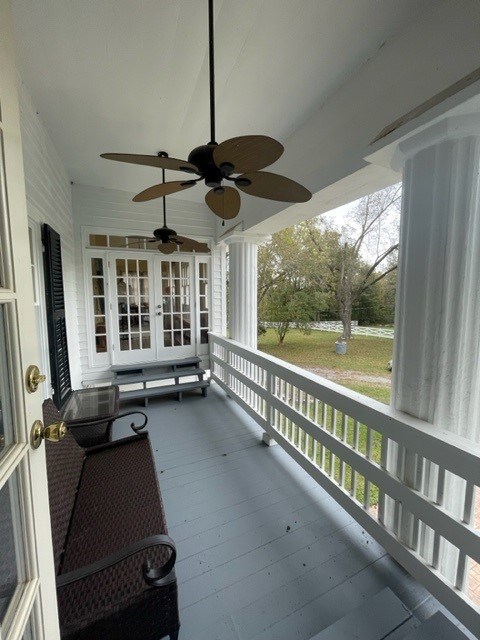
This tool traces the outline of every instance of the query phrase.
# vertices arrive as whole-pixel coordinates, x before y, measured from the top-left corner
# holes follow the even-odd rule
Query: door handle
[[[47,426],[44,426],[41,420],[36,420],[32,426],[30,440],[32,448],[37,449],[40,445],[43,439],[53,442],[58,442],[64,438],[67,432],[67,427],[64,421],[53,423]]]

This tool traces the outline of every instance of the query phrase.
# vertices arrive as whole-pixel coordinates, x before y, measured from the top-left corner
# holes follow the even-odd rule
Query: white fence
[[[352,335],[359,335],[388,338],[393,339],[394,337],[394,332],[393,328],[385,328],[362,326],[352,323]],[[340,335],[343,331],[342,323],[337,321],[322,321],[320,322],[312,323],[311,328],[315,330],[328,331],[337,333]]]
[[[430,425],[282,361],[215,334],[210,334],[212,378],[299,464],[322,486],[398,561],[474,633],[480,629],[480,612],[465,594],[465,580],[471,559],[480,564],[480,535],[471,526],[475,489],[480,483],[480,448],[461,437],[434,428]],[[428,466],[437,469],[437,482],[433,500],[420,491],[415,490],[385,469],[388,442],[398,443],[398,461],[413,453]],[[419,532],[427,527],[432,532],[433,547],[422,552],[418,544],[412,549],[400,540],[400,521],[409,514],[413,514],[413,527]],[[447,509],[444,502],[446,483],[452,481],[452,476],[462,479],[464,488],[459,497],[463,515],[460,519]],[[458,551],[455,561],[455,580],[450,580],[441,571],[440,562],[443,548],[451,543]],[[387,496],[395,507],[391,526],[386,524],[384,506]],[[371,507],[378,502],[378,508]]]
[[[358,326],[358,321],[352,321],[352,335],[360,335],[376,337],[381,337],[393,339],[394,337],[394,332],[393,328],[382,328],[378,327]],[[318,322],[311,322],[309,325],[312,330],[317,330],[337,333],[340,336],[343,332],[343,327],[341,321],[322,321]],[[270,322],[261,323],[266,327],[274,327],[276,323]]]

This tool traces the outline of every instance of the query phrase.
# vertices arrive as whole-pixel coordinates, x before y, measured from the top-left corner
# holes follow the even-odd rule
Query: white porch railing
[[[480,564],[480,534],[471,527],[475,488],[480,485],[480,448],[461,437],[439,429],[280,360],[215,334],[210,334],[212,378],[297,462],[322,486],[397,560],[475,634],[480,628],[480,611],[465,594],[465,583],[470,559]],[[414,452],[424,464],[438,471],[435,500],[407,485],[385,469],[387,444],[390,440],[398,444],[399,456]],[[412,513],[416,530],[431,531],[433,543],[431,549],[409,548],[398,537],[401,517]],[[452,475],[462,479],[464,488],[461,499],[463,518],[458,518],[444,506],[445,484],[451,480]],[[455,579],[452,583],[441,571],[441,554],[448,540],[457,549]],[[394,501],[394,516],[390,527],[385,523],[384,506],[386,496]]]

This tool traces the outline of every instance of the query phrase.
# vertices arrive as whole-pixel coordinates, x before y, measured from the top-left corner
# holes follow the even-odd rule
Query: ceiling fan
[[[166,220],[166,199],[163,195],[163,226],[153,231],[153,238],[141,236],[129,236],[129,240],[125,245],[126,248],[143,248],[144,244],[157,244],[157,249],[164,254],[171,254],[179,247],[184,251],[199,253],[210,253],[210,249],[206,243],[202,243],[186,237],[180,236],[172,229],[168,228]],[[159,152],[159,157],[169,159],[167,152]],[[165,182],[165,169],[162,168],[162,176],[163,180],[162,184],[169,184]]]
[[[250,195],[268,199],[289,202],[307,202],[312,196],[311,192],[295,181],[280,175],[261,170],[273,163],[282,155],[284,148],[282,144],[270,137],[261,135],[250,135],[231,138],[219,144],[215,140],[214,21],[213,0],[208,0],[209,16],[209,69],[210,91],[210,130],[211,140],[208,144],[197,147],[190,152],[187,161],[166,157],[165,154],[151,155],[112,153],[101,154],[102,158],[123,162],[149,166],[195,174],[201,177],[182,181],[164,182],[146,189],[132,199],[136,202],[143,202],[175,193],[195,186],[198,182],[203,181],[210,189],[204,199],[212,212],[224,220],[235,218],[239,212],[241,204],[240,195],[235,187]],[[230,182],[235,186],[225,186],[224,181]]]

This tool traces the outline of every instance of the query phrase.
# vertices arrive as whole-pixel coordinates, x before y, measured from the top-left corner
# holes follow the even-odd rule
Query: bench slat
[[[197,365],[201,362],[201,358],[197,356],[192,356],[192,357],[148,363],[142,363],[130,365],[115,365],[110,368],[117,376],[123,372],[140,371],[144,371],[152,369],[159,369],[165,367],[182,366]]]
[[[196,382],[168,385],[157,387],[151,387],[146,389],[142,389],[120,392],[120,397],[122,400],[140,398],[147,398],[174,393],[198,389],[204,389],[209,387],[209,381],[196,381]]]
[[[196,375],[205,375],[206,371],[200,368],[196,368],[192,369],[182,369],[174,371],[160,372],[154,372],[146,374],[135,374],[128,376],[119,376],[115,378],[114,383],[120,386],[122,385],[142,383],[173,378],[179,378]]]

